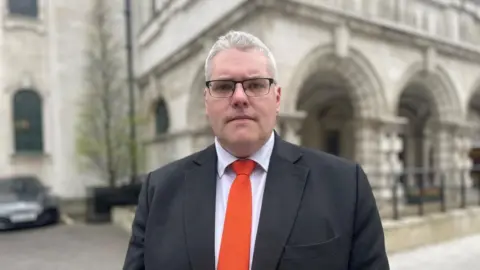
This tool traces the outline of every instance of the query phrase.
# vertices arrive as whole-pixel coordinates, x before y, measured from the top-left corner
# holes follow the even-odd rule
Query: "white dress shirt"
[[[216,206],[215,217],[215,262],[217,267],[225,217],[229,192],[231,186],[236,176],[230,166],[237,158],[232,155],[223,148],[215,137],[215,145],[218,159],[217,166]],[[250,258],[250,269],[251,269],[257,230],[258,226],[263,195],[270,158],[274,144],[274,132],[260,150],[255,153],[249,158],[256,162],[256,166],[250,177],[252,192],[252,221]]]

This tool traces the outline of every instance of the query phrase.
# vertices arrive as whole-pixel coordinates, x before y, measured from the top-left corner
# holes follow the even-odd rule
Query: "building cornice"
[[[421,49],[434,48],[439,54],[446,55],[460,59],[464,61],[475,62],[480,61],[480,47],[468,44],[465,42],[455,42],[448,39],[436,36],[428,35],[424,32],[390,21],[385,20],[367,19],[357,14],[323,6],[317,6],[309,5],[288,0],[258,0],[256,1],[247,1],[237,9],[227,13],[210,27],[198,33],[197,37],[177,50],[164,60],[150,70],[141,75],[138,81],[139,85],[147,85],[150,76],[160,77],[167,71],[180,64],[212,44],[217,36],[228,30],[234,25],[260,13],[280,14],[294,19],[309,20],[334,27],[343,24],[348,26],[354,32],[376,37],[399,44],[403,43]]]
[[[310,20],[319,23],[330,25],[333,27],[344,24],[355,33],[361,33],[369,36],[373,36],[388,41],[392,41],[398,44],[402,43],[422,49],[433,48],[440,54],[451,56],[474,63],[480,61],[480,47],[469,44],[465,42],[454,42],[446,38],[426,34],[426,33],[392,21],[376,19],[367,19],[357,14],[327,7],[313,6],[297,3],[287,0],[281,0],[282,4],[278,3],[267,10],[279,13],[283,16],[287,15],[293,19],[298,18]]]
[[[158,77],[163,75],[167,71],[173,68],[203,50],[214,42],[218,36],[222,34],[231,27],[261,12],[262,4],[255,1],[246,1],[236,9],[227,13],[208,28],[198,33],[196,37],[175,51],[163,61],[146,72],[139,77],[138,82],[140,88],[148,83],[150,75]]]

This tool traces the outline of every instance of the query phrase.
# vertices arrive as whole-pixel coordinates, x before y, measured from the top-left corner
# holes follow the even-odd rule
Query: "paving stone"
[[[389,257],[391,270],[471,270],[480,269],[480,234],[442,243],[420,248],[405,252],[394,254]]]
[[[1,264],[0,269],[11,270],[87,270],[91,269],[116,270],[121,269],[123,262],[127,246],[128,236],[125,232],[111,225],[92,225],[77,224],[69,226],[67,225],[62,225],[0,233],[0,260]]]

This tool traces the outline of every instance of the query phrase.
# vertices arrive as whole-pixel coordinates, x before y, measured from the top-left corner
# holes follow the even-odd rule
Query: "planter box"
[[[438,202],[442,200],[442,191],[440,187],[433,187],[431,188],[426,188],[423,190],[423,194],[424,195],[420,196],[420,190],[414,189],[416,190],[408,190],[405,195],[407,204],[419,204],[421,200],[424,202]]]
[[[111,211],[113,207],[118,206],[136,205],[138,201],[138,197],[141,187],[141,183],[137,183],[130,185],[112,188],[110,187],[93,187],[88,190],[86,217],[86,222],[111,222]]]

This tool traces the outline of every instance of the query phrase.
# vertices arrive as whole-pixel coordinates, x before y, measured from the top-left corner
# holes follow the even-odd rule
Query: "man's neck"
[[[269,139],[271,135],[261,139],[254,143],[236,144],[235,145],[229,144],[225,142],[217,137],[216,138],[217,141],[221,146],[223,148],[232,155],[240,159],[243,158],[247,158],[251,156],[262,148],[266,143]]]

